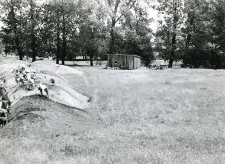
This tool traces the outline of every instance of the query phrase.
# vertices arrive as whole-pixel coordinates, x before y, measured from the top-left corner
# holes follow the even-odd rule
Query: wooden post
[[[115,58],[114,60],[115,57],[113,53],[112,58],[112,67],[114,67],[114,64],[115,60],[114,62]]]

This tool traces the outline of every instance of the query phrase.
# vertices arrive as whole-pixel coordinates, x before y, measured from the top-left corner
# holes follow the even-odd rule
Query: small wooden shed
[[[108,56],[108,66],[111,67],[117,67],[121,69],[126,69],[130,70],[137,69],[141,67],[141,57],[137,56],[138,55],[122,54],[110,54],[106,55]]]

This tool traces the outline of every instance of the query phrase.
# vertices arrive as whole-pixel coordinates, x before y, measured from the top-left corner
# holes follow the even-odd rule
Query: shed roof
[[[127,54],[106,54],[109,56],[129,56],[141,58],[141,57],[137,55]]]

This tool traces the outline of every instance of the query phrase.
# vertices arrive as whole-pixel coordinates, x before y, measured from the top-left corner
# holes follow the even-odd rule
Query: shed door
[[[133,58],[131,56],[129,59],[129,70],[132,70],[133,68]]]

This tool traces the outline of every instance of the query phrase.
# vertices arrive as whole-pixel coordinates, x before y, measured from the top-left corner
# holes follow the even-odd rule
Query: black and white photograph
[[[225,164],[225,0],[0,0],[0,164]]]

